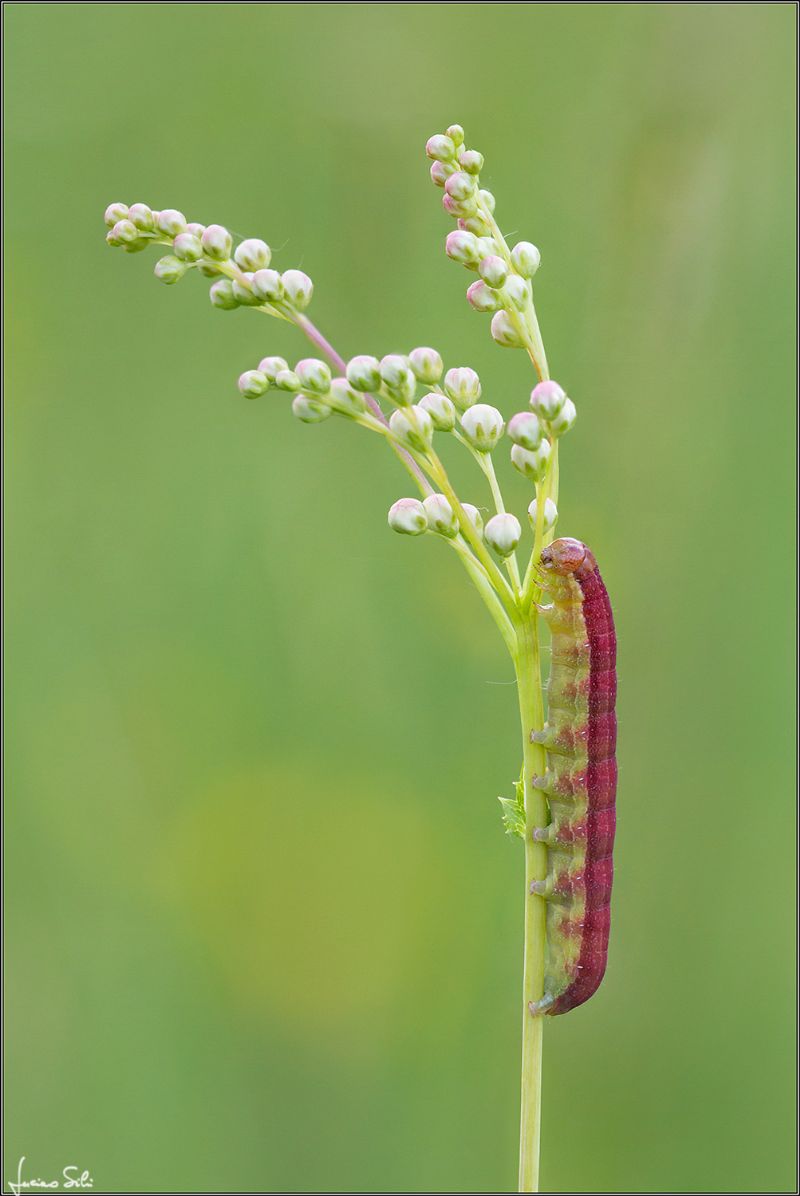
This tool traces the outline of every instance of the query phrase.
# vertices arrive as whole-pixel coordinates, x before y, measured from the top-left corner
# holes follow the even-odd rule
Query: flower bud
[[[232,243],[232,237],[228,230],[219,224],[212,224],[207,226],[201,237],[201,241],[205,255],[216,261],[226,261],[231,257]]]
[[[418,406],[428,413],[436,430],[446,432],[452,431],[455,425],[456,414],[454,405],[448,397],[437,392],[433,392],[421,397]]]
[[[322,422],[332,414],[331,408],[325,404],[304,394],[296,394],[292,402],[292,414],[303,422],[310,424]]]
[[[313,394],[327,394],[330,388],[331,380],[330,368],[322,361],[317,359],[310,358],[299,361],[295,367],[295,372],[300,381],[302,389]]]
[[[467,300],[474,310],[481,312],[495,312],[499,310],[502,304],[502,297],[496,292],[490,289],[482,279],[470,285],[466,292]]]
[[[444,390],[460,411],[464,411],[479,399],[481,394],[481,385],[479,377],[475,370],[468,367],[460,367],[448,370],[444,379]]]
[[[266,376],[270,383],[274,383],[279,372],[288,370],[288,364],[284,358],[277,356],[268,356],[261,360],[257,369]]]
[[[423,506],[427,517],[429,530],[453,539],[458,533],[459,528],[458,521],[446,496],[439,494],[430,494],[423,501]]]
[[[552,436],[559,437],[571,429],[575,421],[577,414],[576,408],[572,400],[566,397],[560,412],[552,419],[548,421],[548,426]]]
[[[398,533],[415,536],[422,534],[428,530],[428,518],[422,502],[414,498],[402,498],[394,503],[388,512],[388,522],[390,527]]]
[[[165,209],[158,213],[155,220],[156,226],[161,232],[172,238],[185,231],[186,225],[186,218],[180,211],[173,209]]]
[[[477,507],[469,503],[462,503],[462,508],[479,537],[483,537],[484,525],[483,516]]]
[[[454,218],[464,218],[469,216],[476,210],[474,199],[457,200],[449,194],[445,194],[442,200],[442,204],[444,211]]]
[[[429,158],[441,161],[445,161],[452,160],[455,156],[455,147],[454,143],[447,135],[437,134],[428,139],[426,146],[426,153]]]
[[[209,292],[212,305],[223,310],[232,310],[240,306],[233,293],[233,288],[229,279],[221,279],[212,284]]]
[[[380,372],[383,385],[393,400],[400,403],[409,403],[413,399],[416,389],[416,378],[405,357],[392,354],[384,357],[380,364]]]
[[[504,288],[504,297],[518,310],[523,310],[526,306],[530,298],[529,283],[516,274],[510,274],[507,279]]]
[[[493,406],[482,403],[476,403],[468,408],[462,415],[460,420],[462,429],[467,439],[474,449],[484,453],[491,452],[504,432],[505,424],[501,413]]]
[[[501,513],[495,515],[487,521],[484,531],[484,538],[491,548],[501,557],[506,557],[512,554],[520,542],[522,531],[521,526],[518,520],[512,513]]]
[[[147,204],[139,203],[135,203],[129,208],[128,219],[141,231],[150,232],[155,229],[155,220],[152,211]]]
[[[112,227],[111,234],[114,239],[114,244],[119,245],[127,243],[132,243],[138,239],[138,231],[129,219],[121,219]]]
[[[253,292],[261,301],[271,302],[280,300],[283,296],[283,286],[280,275],[276,270],[264,268],[254,272],[251,284]]]
[[[496,200],[494,194],[490,191],[486,189],[481,189],[478,194],[480,200],[484,208],[490,213],[494,212],[496,204]]]
[[[480,276],[491,289],[499,289],[504,285],[509,275],[508,266],[502,258],[493,254],[482,259],[479,264],[478,269]]]
[[[471,199],[475,196],[477,188],[474,179],[468,174],[462,171],[457,171],[449,175],[445,183],[445,191],[453,199],[458,202],[463,202]]]
[[[271,249],[264,241],[256,238],[251,238],[243,241],[238,245],[234,253],[234,260],[241,269],[254,272],[269,266],[271,258]]]
[[[507,430],[510,439],[516,444],[529,451],[535,451],[541,442],[543,434],[539,418],[534,412],[527,412],[523,411],[514,415],[508,423]]]
[[[448,167],[445,163],[439,161],[435,161],[431,163],[430,172],[430,176],[432,181],[435,185],[443,188],[447,178],[452,171],[452,167]]]
[[[351,359],[348,363],[346,369],[347,381],[357,390],[363,392],[371,392],[380,388],[381,382],[380,362],[374,356],[360,355]]]
[[[545,474],[551,453],[551,447],[548,439],[542,439],[537,449],[532,451],[526,449],[516,443],[511,450],[511,459],[514,466],[528,479],[534,481],[541,481]]]
[[[155,276],[161,281],[169,285],[176,283],[182,278],[187,269],[186,263],[172,255],[165,255],[156,262],[154,269]]]
[[[173,241],[173,249],[176,257],[185,262],[193,262],[197,261],[201,258],[203,253],[201,244],[198,238],[190,233],[186,232],[177,235]]]
[[[107,227],[111,229],[117,223],[122,220],[128,219],[129,213],[129,209],[127,205],[123,203],[116,202],[111,204],[105,209],[104,216],[104,221]]]
[[[273,384],[278,389],[291,392],[298,392],[301,388],[300,381],[296,374],[291,369],[284,369],[277,372]]]
[[[524,341],[505,309],[495,312],[491,325],[491,334],[496,343],[504,347],[518,348],[523,347]]]
[[[470,232],[479,237],[488,235],[492,232],[490,227],[483,217],[478,214],[474,214],[464,219],[459,219],[459,229]]]
[[[233,295],[241,305],[248,306],[258,306],[260,302],[259,298],[253,292],[251,288],[252,273],[243,273],[242,278],[236,278],[232,280],[232,285]]]
[[[264,373],[259,370],[250,370],[240,374],[237,385],[239,390],[243,396],[249,399],[254,399],[264,394],[269,388],[269,380]]]
[[[447,127],[446,134],[457,148],[464,144],[464,128],[457,124]]]
[[[389,421],[390,429],[398,441],[406,447],[425,453],[431,446],[433,434],[433,421],[427,411],[418,406],[412,406],[407,409],[397,409],[391,415]]]
[[[186,232],[191,234],[198,238],[198,240],[201,239],[206,227],[205,225],[195,222],[189,222],[186,226]]]
[[[479,257],[476,237],[472,233],[460,230],[454,230],[446,237],[445,248],[447,256],[451,259],[465,266],[474,268],[477,264]]]
[[[484,162],[484,156],[478,151],[466,149],[462,149],[458,155],[458,160],[462,170],[472,175],[478,175],[483,168]]]
[[[147,237],[141,237],[131,242],[124,243],[122,246],[124,252],[131,254],[142,252],[148,248],[152,243],[151,239]]]
[[[511,251],[512,264],[519,275],[524,278],[530,278],[536,273],[540,264],[540,253],[537,247],[528,241],[520,241]]]
[[[341,377],[332,380],[330,384],[330,394],[335,403],[337,408],[341,408],[348,415],[359,414],[367,408],[363,395],[352,388],[346,378]]]
[[[530,398],[530,404],[543,420],[553,420],[560,412],[566,400],[566,395],[562,387],[555,381],[548,379],[541,382],[533,388]]]
[[[556,523],[558,518],[558,513],[556,505],[551,498],[548,497],[545,502],[544,513],[544,529],[546,532],[552,530]],[[534,497],[528,508],[528,515],[531,526],[535,531],[536,527],[538,506],[537,501]]]
[[[300,311],[305,310],[310,303],[313,293],[313,283],[309,276],[300,270],[291,269],[284,272],[281,277],[285,294],[290,304]]]
[[[429,347],[419,347],[412,350],[409,356],[409,364],[418,381],[428,385],[435,385],[439,380],[443,371],[443,364],[440,354],[435,350]]]

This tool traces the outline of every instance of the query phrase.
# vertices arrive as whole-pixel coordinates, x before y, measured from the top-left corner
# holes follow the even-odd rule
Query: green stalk
[[[545,845],[534,841],[532,834],[534,828],[546,825],[548,816],[545,795],[533,788],[532,777],[545,773],[546,761],[544,749],[530,740],[531,731],[541,729],[544,723],[537,617],[534,613],[518,627],[518,649],[515,660],[523,746],[523,772],[526,828],[525,841],[524,931],[522,1061],[519,1180],[519,1192],[539,1192],[543,1016],[531,1016],[528,1003],[543,996],[546,923],[546,903],[542,897],[530,893],[530,881],[545,879],[548,855]]]

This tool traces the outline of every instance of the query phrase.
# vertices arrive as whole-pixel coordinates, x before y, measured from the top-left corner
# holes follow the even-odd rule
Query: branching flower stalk
[[[234,248],[231,234],[221,225],[188,222],[179,210],[113,203],[106,210],[107,242],[133,254],[154,245],[169,250],[155,265],[155,276],[170,286],[192,271],[211,279],[210,302],[221,310],[248,308],[295,325],[322,356],[298,360],[292,368],[282,357],[268,356],[240,375],[237,386],[244,397],[255,400],[270,391],[290,396],[293,414],[304,423],[319,423],[336,414],[385,440],[412,480],[420,496],[400,498],[388,511],[389,526],[405,536],[436,535],[453,549],[482,598],[510,653],[516,674],[523,747],[522,775],[514,797],[501,799],[506,831],[523,839],[525,847],[522,1072],[519,1190],[538,1192],[540,1132],[543,1017],[531,1015],[529,1006],[543,996],[545,948],[545,899],[530,887],[547,876],[547,845],[532,835],[551,821],[545,794],[531,784],[533,777],[546,772],[545,748],[531,737],[545,727],[545,702],[541,668],[538,560],[552,538],[558,515],[558,441],[575,423],[576,409],[559,385],[551,380],[533,299],[532,280],[541,262],[538,248],[523,240],[510,248],[494,216],[495,197],[479,185],[484,156],[465,145],[463,129],[455,124],[426,143],[432,181],[443,190],[443,209],[458,222],[444,243],[447,256],[477,275],[467,291],[468,303],[477,312],[491,313],[491,334],[497,345],[525,350],[538,377],[527,407],[507,420],[496,407],[482,401],[481,379],[469,366],[445,369],[439,353],[426,346],[381,358],[361,354],[345,361],[306,314],[314,290],[310,277],[295,268],[280,273],[271,267],[271,250],[264,241],[249,237]],[[527,513],[533,539],[524,571],[516,556],[523,537],[521,522],[506,507],[492,455],[506,435],[511,442],[510,461],[535,487]],[[493,511],[485,520],[480,506],[460,499],[434,446],[437,436],[458,440],[474,460],[487,486]]]

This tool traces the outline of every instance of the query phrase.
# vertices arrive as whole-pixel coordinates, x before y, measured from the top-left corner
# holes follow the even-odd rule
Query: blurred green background
[[[545,1028],[543,1187],[550,1190],[782,1190],[794,1186],[793,369],[794,6],[788,5],[43,5],[6,5],[7,595],[7,1086],[6,1184],[25,1154],[27,1174],[49,1177],[69,1162],[91,1169],[96,1190],[502,1190],[516,1185],[522,857],[501,829],[497,793],[510,793],[520,754],[511,668],[495,630],[450,552],[389,534],[385,511],[409,483],[382,445],[345,423],[302,427],[281,398],[241,401],[235,377],[270,351],[296,359],[308,350],[289,326],[212,309],[199,277],[168,290],[153,279],[154,253],[130,257],[106,247],[101,213],[110,200],[144,201],[271,241],[278,267],[303,266],[317,284],[311,314],[345,354],[404,351],[421,342],[481,371],[486,395],[508,414],[524,406],[533,378],[523,354],[499,350],[462,296],[469,277],[442,254],[449,222],[428,179],[424,140],[456,119],[485,157],[502,227],[542,247],[537,303],[553,371],[579,403],[579,423],[563,449],[561,529],[594,545],[614,600],[620,637],[620,823],[608,980],[591,1004]],[[530,494],[508,467],[507,488],[521,514]],[[465,497],[485,503],[479,477],[461,469]]]

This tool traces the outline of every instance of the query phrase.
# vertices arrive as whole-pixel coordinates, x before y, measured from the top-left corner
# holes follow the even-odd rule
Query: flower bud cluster
[[[503,347],[524,347],[526,342],[526,322],[523,315],[532,301],[530,280],[540,265],[539,249],[526,240],[509,249],[493,218],[495,199],[491,192],[480,187],[480,174],[484,161],[482,153],[465,147],[463,128],[454,124],[443,134],[436,134],[426,143],[426,152],[432,163],[430,170],[432,182],[444,190],[443,205],[445,211],[457,220],[458,228],[447,236],[445,246],[447,256],[480,276],[467,290],[467,300],[475,310],[492,314],[491,335]]]
[[[403,498],[394,503],[388,514],[388,522],[390,527],[399,533],[414,536],[429,532],[437,534],[452,540],[460,533],[458,517],[447,497],[443,494],[433,493],[421,500],[414,498]],[[482,539],[484,532],[483,518],[478,508],[468,503],[462,503],[462,509],[476,534]]]
[[[262,359],[257,368],[246,371],[238,378],[238,389],[245,398],[256,399],[272,389],[293,395],[292,410],[295,416],[303,422],[312,423],[320,422],[335,413],[355,418],[365,410],[365,399],[351,387],[346,378],[332,378],[330,370],[325,362],[314,358],[301,359],[291,370],[283,357],[271,356]]]
[[[106,238],[109,245],[137,253],[151,244],[169,246],[170,251],[155,264],[155,276],[164,282],[172,285],[194,267],[206,277],[215,279],[210,289],[211,304],[223,310],[232,310],[238,307],[272,305],[286,311],[302,312],[307,308],[313,295],[313,282],[306,273],[295,269],[279,272],[270,268],[271,248],[258,238],[247,238],[234,247],[232,234],[223,226],[216,224],[206,225],[188,222],[182,212],[172,209],[157,211],[142,203],[133,204],[111,203],[103,215],[108,231]]]

